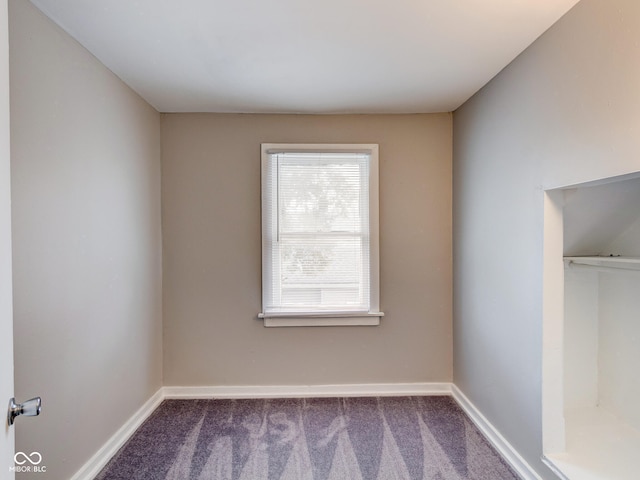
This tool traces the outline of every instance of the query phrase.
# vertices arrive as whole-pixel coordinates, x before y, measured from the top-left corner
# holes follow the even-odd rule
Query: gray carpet
[[[381,397],[373,398],[274,399],[260,400],[165,400],[97,476],[97,480],[327,480],[518,480],[516,476],[450,397]]]

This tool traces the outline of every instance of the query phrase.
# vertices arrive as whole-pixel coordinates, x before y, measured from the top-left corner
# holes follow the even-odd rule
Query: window
[[[262,278],[263,310],[259,317],[265,319],[265,326],[310,325],[377,325],[382,314],[379,310],[378,226],[378,145],[358,144],[326,145],[262,144]]]

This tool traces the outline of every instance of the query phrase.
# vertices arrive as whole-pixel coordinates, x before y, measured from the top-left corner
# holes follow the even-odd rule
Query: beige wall
[[[542,451],[542,395],[543,189],[550,188],[640,171],[640,3],[635,0],[583,0],[508,67],[454,114],[454,382],[544,478],[556,478],[540,462]]]
[[[16,448],[26,452],[39,451],[47,468],[46,478],[68,479],[161,385],[160,117],[156,112],[79,45],[24,0],[10,1],[10,41],[13,234],[16,397],[23,400],[37,394],[43,398],[43,409],[41,417],[20,419],[16,425]]]
[[[451,381],[451,114],[380,116],[231,115],[219,114],[170,114],[162,116],[162,171],[164,303],[164,385],[306,385]],[[256,315],[261,310],[260,147],[261,142],[372,143],[380,144],[380,207],[381,307],[386,315],[379,327],[265,328]]]

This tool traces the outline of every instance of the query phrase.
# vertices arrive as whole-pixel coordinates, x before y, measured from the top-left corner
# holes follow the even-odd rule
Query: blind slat
[[[263,254],[265,273],[263,277],[263,313],[295,311],[318,313],[330,311],[368,311],[370,303],[369,259],[370,255],[369,220],[369,155],[364,153],[277,152],[268,154],[268,163],[263,180]]]

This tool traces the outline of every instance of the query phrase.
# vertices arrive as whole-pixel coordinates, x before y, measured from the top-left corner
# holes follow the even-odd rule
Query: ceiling
[[[328,113],[420,113],[453,111],[467,100],[575,4],[575,0],[161,0],[31,0],[43,11],[160,112]]]

